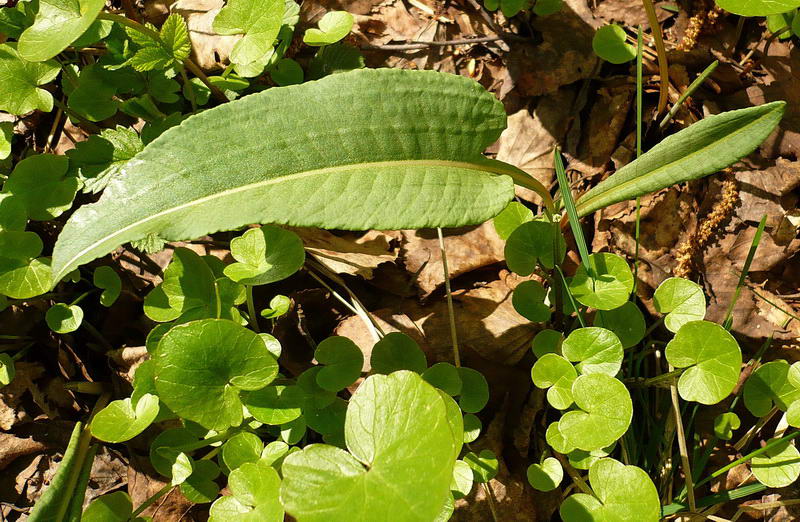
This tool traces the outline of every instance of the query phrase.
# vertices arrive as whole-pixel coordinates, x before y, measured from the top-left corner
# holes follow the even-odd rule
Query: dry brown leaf
[[[10,433],[0,433],[0,471],[4,470],[8,465],[16,459],[23,456],[28,455],[42,451],[46,449],[47,445],[30,437],[26,438],[20,438]]]
[[[231,51],[236,42],[240,39],[242,35],[231,35],[225,36],[216,34],[212,29],[213,20],[225,4],[225,0],[178,0],[173,7],[173,12],[178,13],[186,19],[192,48],[191,58],[203,69],[207,71],[212,71],[224,69]]]
[[[16,373],[14,380],[8,385],[0,388],[0,430],[8,431],[17,423],[31,419],[31,415],[23,407],[23,397],[27,391],[40,397],[41,393],[34,381],[44,375],[44,368],[38,364],[19,361],[15,363]]]
[[[395,250],[390,243],[396,238],[390,233],[383,233],[376,231],[371,231],[355,239],[336,235],[326,230],[314,228],[290,228],[300,236],[309,254],[313,255],[320,263],[335,273],[354,275],[369,280],[373,278],[375,269],[381,264],[394,262],[397,258]]]

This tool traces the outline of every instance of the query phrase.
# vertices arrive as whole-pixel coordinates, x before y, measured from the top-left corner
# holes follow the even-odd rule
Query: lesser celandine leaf
[[[0,193],[0,231],[23,231],[27,223],[27,211],[23,200],[11,194],[4,194]]]
[[[38,258],[31,260],[10,259],[0,257],[0,293],[14,299],[25,299],[44,294],[52,285],[52,273],[49,258]]]
[[[43,243],[40,237],[36,233],[27,231],[0,231],[0,256],[7,258],[15,259],[28,260],[34,258],[40,254],[43,248]]]
[[[531,221],[533,218],[533,212],[522,204],[516,201],[511,201],[505,209],[492,220],[495,230],[502,240],[507,240],[511,233],[524,223]]]
[[[694,282],[681,278],[674,277],[666,280],[658,287],[653,297],[653,303],[657,311],[662,314],[667,314],[664,320],[665,326],[674,333],[678,331],[683,324],[692,321],[702,320],[705,316],[706,310],[706,301],[702,288]]]
[[[19,52],[24,59],[31,62],[40,62],[53,58],[81,36],[95,20],[105,3],[103,0],[40,0],[38,12],[33,25],[25,30],[19,38]]]
[[[558,460],[553,457],[547,457],[541,464],[535,463],[530,465],[527,470],[527,479],[531,486],[536,490],[546,492],[557,488],[563,479],[563,468]]]
[[[542,221],[531,221],[519,225],[508,237],[504,251],[506,262],[510,270],[520,275],[526,276],[532,274],[538,262],[547,269],[551,269],[563,260],[566,251],[564,238],[553,224]]]
[[[636,345],[643,339],[646,329],[645,319],[643,313],[635,303],[628,301],[618,308],[610,310],[598,310],[594,318],[594,326],[604,328],[613,332],[619,339],[622,344],[623,348],[629,348]]]
[[[277,295],[270,300],[269,308],[261,311],[260,315],[265,318],[271,319],[275,319],[284,315],[288,312],[291,306],[291,300],[289,297],[282,295]]]
[[[354,18],[350,13],[343,11],[332,11],[325,14],[319,22],[319,29],[313,28],[306,29],[303,39],[304,43],[313,46],[319,46],[332,44],[337,42],[347,36],[352,28],[354,22]]]
[[[453,458],[456,459],[460,455],[462,446],[464,430],[463,416],[462,411],[459,406],[451,396],[441,390],[437,390],[445,406],[446,416],[454,442],[453,449]]]
[[[66,176],[69,164],[68,157],[48,154],[40,154],[28,157],[17,164],[8,179],[3,186],[2,192],[12,194],[24,204],[29,218],[33,220],[50,220],[59,216],[70,207],[80,184],[76,178]]]
[[[454,467],[453,479],[451,485],[451,491],[455,498],[462,498],[467,496],[471,490],[473,485],[473,474],[469,464],[462,460],[456,460]]]
[[[280,426],[280,439],[290,445],[294,445],[300,442],[306,433],[307,425],[304,417],[301,416],[293,420]]]
[[[180,484],[180,490],[183,495],[193,503],[207,503],[216,499],[219,494],[219,486],[213,481],[220,473],[219,467],[213,461],[207,460],[199,460],[194,462],[192,473],[185,481]]]
[[[727,412],[719,415],[714,419],[714,423],[713,430],[716,437],[722,440],[729,440],[733,437],[733,432],[739,428],[741,424],[739,417],[734,412]]]
[[[545,304],[546,290],[540,282],[533,280],[528,281],[524,281],[515,288],[512,297],[512,303],[516,312],[532,322],[545,322],[550,319],[551,311],[549,305]]]
[[[287,278],[299,270],[303,265],[305,258],[305,252],[302,241],[295,233],[273,225],[266,225],[256,229],[251,229],[241,236],[233,239],[230,244],[231,254],[238,262],[226,266],[224,270],[225,275],[237,282],[248,285],[262,285],[278,281]]]
[[[558,424],[558,428],[569,444],[579,449],[590,451],[606,447],[618,440],[627,430],[632,418],[632,402],[628,391],[622,382],[605,374],[600,373],[580,376],[572,384],[572,394],[578,410],[569,411],[562,416]]]
[[[160,398],[172,411],[184,418],[194,421],[208,429],[221,430],[240,424],[242,420],[242,403],[239,396],[240,391],[257,390],[269,384],[277,376],[278,364],[274,357],[267,351],[261,338],[253,332],[231,321],[219,319],[207,319],[187,323],[173,328],[163,336],[154,355],[157,391]]]
[[[117,491],[112,493],[101,496],[92,501],[80,517],[81,522],[127,522],[131,517],[133,510],[131,499],[127,492],[121,491]]]
[[[748,410],[756,417],[762,417],[768,414],[774,405],[786,412],[789,406],[800,399],[800,390],[789,380],[790,366],[787,361],[780,359],[762,364],[752,373],[745,383],[743,393],[744,403]]]
[[[628,62],[636,58],[636,48],[627,43],[627,36],[625,31],[621,26],[614,24],[601,27],[597,30],[593,38],[592,45],[594,52],[601,58],[613,64],[620,64]]]
[[[37,109],[46,113],[53,109],[53,97],[49,92],[39,87],[54,80],[60,71],[60,67],[57,62],[50,60],[40,63],[35,63],[23,60],[18,54],[16,42],[0,44],[0,77],[4,78],[0,86],[0,110],[8,112],[12,114],[21,115]]]
[[[536,357],[541,357],[546,354],[549,353],[561,354],[561,346],[564,339],[562,333],[551,329],[545,329],[536,334],[532,342],[532,351]]]
[[[458,371],[462,384],[458,403],[461,410],[467,413],[476,413],[483,409],[489,399],[489,389],[488,384],[484,376],[479,372],[471,368],[459,367]]]
[[[800,0],[716,0],[717,5],[729,12],[743,16],[764,16],[785,13],[800,6]]]
[[[130,398],[114,401],[96,414],[92,420],[90,427],[94,437],[105,442],[117,443],[129,440],[143,432],[155,419],[159,411],[159,399],[154,395],[146,394],[139,398],[135,405]]]
[[[230,59],[239,75],[246,77],[253,77],[261,73],[269,60],[274,45],[282,24],[286,5],[284,0],[229,0],[226,5],[214,19],[213,28],[216,33],[222,35],[229,35],[240,34],[244,35],[234,46],[230,55]]]
[[[64,334],[76,331],[81,325],[84,315],[83,310],[77,305],[69,305],[62,303],[57,303],[48,309],[45,316],[46,322],[51,330],[57,333]]]
[[[399,370],[409,370],[421,374],[427,369],[427,360],[425,354],[414,340],[406,334],[399,332],[390,332],[374,345],[370,357],[370,366],[375,373],[389,374]]]
[[[560,431],[558,422],[552,422],[547,429],[545,435],[547,443],[556,451],[563,454],[567,454],[577,449],[569,443]]]
[[[800,453],[791,441],[787,440],[770,448],[763,454],[753,457],[751,464],[751,469],[757,480],[768,487],[777,488],[785,487],[795,482],[800,476]],[[772,439],[769,443],[776,439]]]
[[[316,377],[323,368],[320,366],[313,366],[301,374],[297,379],[297,386],[304,392],[303,405],[303,409],[320,409],[324,408],[332,403],[336,397],[336,393],[323,389],[318,383]]]
[[[567,457],[570,464],[577,469],[588,470],[596,461],[609,455],[613,451],[615,444],[608,446],[608,447],[590,451],[575,449],[567,454]]]
[[[14,361],[8,353],[0,353],[0,387],[5,386],[11,383],[15,376],[15,368]]]
[[[5,121],[0,123],[0,160],[3,160],[9,157],[11,153],[11,148],[14,130],[14,122]]]
[[[569,334],[562,344],[562,351],[565,358],[573,362],[577,362],[576,368],[581,374],[603,373],[613,377],[619,372],[623,357],[623,347],[618,337],[612,332],[604,328],[594,327],[586,327],[575,330]]]
[[[344,436],[344,427],[347,408],[347,402],[340,398],[336,397],[331,403],[322,408],[309,408],[307,402],[302,411],[307,425],[311,429],[325,436]]]
[[[120,294],[122,286],[121,280],[118,274],[109,266],[101,266],[96,268],[93,274],[93,284],[97,287],[103,289],[100,298],[100,302],[103,306],[110,307],[116,300]]]
[[[573,402],[572,385],[577,377],[577,372],[574,366],[565,358],[553,353],[548,353],[541,356],[534,365],[531,371],[533,383],[540,388],[549,388],[547,392],[547,399],[551,406],[562,410],[568,408]]]
[[[584,305],[603,310],[612,310],[626,304],[633,289],[633,275],[627,262],[620,256],[609,253],[598,253],[589,255],[589,262],[592,266],[593,277],[582,263],[569,283],[569,289],[576,300]]]
[[[678,380],[678,390],[682,399],[709,405],[718,403],[730,394],[738,381],[742,359],[741,352],[737,342],[729,332],[717,324],[706,321],[692,321],[683,325],[672,340],[666,345],[665,354],[668,363],[677,368],[686,368]]]
[[[645,471],[635,466],[627,466],[611,458],[603,458],[594,463],[589,470],[589,483],[597,498],[583,493],[572,495],[563,502],[560,511],[561,517],[565,522],[580,521],[628,521],[657,522],[661,516],[661,508],[659,496],[655,486]]]
[[[193,459],[183,452],[179,452],[171,468],[171,479],[170,484],[174,486],[182,484],[187,479],[191,476],[194,470],[194,463]]]
[[[304,78],[304,73],[302,68],[299,63],[292,59],[288,58],[284,58],[276,62],[274,66],[270,68],[270,76],[277,85],[284,86],[298,84],[302,83]]]
[[[275,385],[242,394],[242,401],[256,420],[269,425],[281,425],[297,419],[302,413],[302,408],[306,397],[301,388],[295,385],[286,386],[280,385]]]
[[[467,414],[463,416],[464,436],[464,443],[467,444],[474,441],[479,437],[482,427],[482,423],[478,417],[472,414]]]
[[[469,452],[464,456],[464,460],[469,466],[473,473],[473,481],[481,483],[487,483],[497,475],[499,468],[499,463],[495,454],[490,450],[484,449],[477,454],[473,452]]]
[[[282,522],[284,518],[283,508],[281,504],[280,495],[281,480],[276,470],[266,463],[258,462],[245,464],[230,473],[228,487],[233,495],[220,497],[211,505],[209,522],[230,522],[234,520],[244,522]]]
[[[222,460],[229,470],[234,470],[248,462],[256,462],[261,458],[261,454],[264,448],[264,444],[258,436],[250,432],[241,432],[234,435],[223,444],[222,449]]]
[[[356,381],[361,373],[364,360],[362,352],[354,342],[345,337],[333,336],[324,340],[318,345],[314,355],[317,362],[324,365],[316,376],[317,384],[325,390],[335,392],[345,388]]]
[[[299,520],[311,522],[344,522],[354,520],[391,520],[401,522],[434,519],[450,496],[449,492],[456,458],[455,449],[461,445],[461,440],[456,441],[446,414],[446,408],[438,391],[412,372],[400,371],[387,376],[375,375],[368,377],[354,393],[349,403],[346,422],[345,437],[348,450],[315,443],[286,457],[282,466],[284,480],[281,491],[281,499],[288,513]]]
[[[422,374],[422,378],[430,384],[452,396],[456,396],[461,392],[463,384],[458,369],[450,363],[441,362],[435,364],[429,368]]]
[[[346,229],[387,229],[466,225],[484,222],[502,210],[514,195],[512,177],[525,174],[510,165],[486,159],[480,152],[499,137],[507,119],[501,103],[478,84],[466,78],[430,71],[367,69],[334,75],[301,85],[269,89],[191,116],[150,143],[126,165],[126,176],[108,186],[97,203],[80,207],[64,227],[54,251],[56,281],[79,265],[106,254],[119,245],[155,234],[168,241],[198,237],[215,231],[236,229],[252,223],[273,223]],[[188,175],[202,170],[203,177]],[[224,121],[225,133],[218,131]],[[340,118],[344,109],[349,118]]]
[[[786,413],[786,417],[787,423],[791,426],[796,427],[800,427],[800,401],[796,401],[790,405]],[[0,379],[0,383],[2,383],[2,379]]]
[[[171,477],[172,469],[173,464],[181,452],[178,448],[185,445],[196,443],[199,437],[190,430],[186,428],[172,428],[164,431],[157,436],[150,445],[150,461],[156,471],[166,477]]]

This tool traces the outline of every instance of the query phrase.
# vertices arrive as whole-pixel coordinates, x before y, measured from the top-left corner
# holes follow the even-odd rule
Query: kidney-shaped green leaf
[[[278,281],[287,278],[301,268],[305,260],[305,252],[302,241],[295,233],[273,225],[266,225],[258,229],[249,230],[239,237],[233,239],[230,244],[231,254],[238,262],[226,266],[224,270],[225,275],[237,282],[248,285],[262,285]]]
[[[55,281],[60,279],[75,267],[107,253],[123,243],[155,235],[167,240],[194,238],[217,231],[235,229],[251,223],[275,223],[345,229],[389,229],[463,225],[483,222],[501,211],[513,196],[512,176],[518,178],[525,174],[510,165],[484,158],[480,152],[498,138],[507,121],[501,104],[478,84],[466,78],[429,71],[366,69],[334,75],[300,85],[268,89],[190,117],[152,141],[126,165],[126,175],[111,182],[97,203],[80,207],[66,224],[54,250]]]
[[[781,359],[765,363],[756,369],[745,382],[743,393],[744,403],[748,410],[756,417],[762,417],[768,414],[775,405],[782,411],[787,411],[790,405],[800,399],[800,390],[789,380],[790,366],[787,361]]]
[[[41,62],[54,57],[62,51],[85,32],[93,22],[105,4],[104,0],[40,0],[38,12],[33,25],[25,30],[19,38],[19,52],[24,59],[31,62]]]
[[[130,398],[114,401],[96,414],[92,420],[90,427],[93,436],[98,439],[107,442],[117,443],[126,441],[136,436],[146,429],[158,415],[159,409],[159,399],[154,395],[146,394],[138,398],[135,406]]]
[[[775,444],[764,453],[752,458],[751,469],[757,480],[768,487],[779,488],[788,486],[796,481],[800,475],[800,453],[790,440]],[[767,443],[774,443],[774,439]]]
[[[562,350],[564,357],[573,362],[577,362],[576,368],[581,374],[604,373],[613,377],[619,372],[623,357],[623,346],[618,337],[612,331],[599,327],[586,327],[575,330],[563,341]]]
[[[666,280],[660,284],[653,296],[653,304],[658,312],[666,315],[664,319],[665,326],[673,333],[677,332],[683,324],[692,321],[701,320],[705,317],[706,309],[706,300],[702,289],[698,284],[683,278],[674,277]]]
[[[570,445],[588,451],[600,449],[612,444],[624,434],[631,422],[633,409],[630,394],[622,382],[605,374],[599,373],[579,376],[572,385],[572,395],[579,410],[566,412],[559,421],[558,429]]]
[[[718,6],[732,13],[742,16],[765,16],[786,13],[800,6],[800,0],[715,0]]]
[[[52,94],[39,86],[54,80],[60,71],[59,63],[51,60],[43,63],[34,63],[23,60],[19,55],[16,44],[12,43],[0,44],[0,77],[4,78],[0,86],[0,110],[8,112],[12,114],[21,115],[36,109],[46,112],[51,111],[54,103]]]
[[[368,377],[351,398],[346,417],[345,437],[348,451],[328,445],[313,444],[286,457],[282,467],[284,478],[280,497],[288,513],[305,522],[343,522],[355,520],[391,520],[396,522],[434,520],[448,499],[456,456],[455,449],[460,446],[463,433],[454,434],[447,418],[446,407],[438,391],[412,372],[400,371],[387,376],[375,375]]]
[[[592,271],[587,270],[587,267],[581,264],[569,284],[569,289],[576,300],[582,304],[601,310],[611,310],[623,306],[628,299],[633,289],[633,275],[627,262],[620,256],[609,253],[596,253],[589,256]]]

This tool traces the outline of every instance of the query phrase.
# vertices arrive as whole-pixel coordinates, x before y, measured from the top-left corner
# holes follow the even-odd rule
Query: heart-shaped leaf
[[[779,14],[788,12],[800,6],[800,0],[715,0],[718,6],[732,13],[742,16],[763,16]]]
[[[304,43],[313,46],[321,46],[335,43],[347,36],[352,28],[354,22],[354,18],[350,13],[343,11],[332,11],[325,14],[319,22],[319,29],[313,28],[309,28],[305,33],[303,39]]]
[[[269,425],[281,425],[292,421],[301,416],[306,395],[299,386],[290,386],[277,385],[265,387],[259,390],[242,393],[242,401],[255,419]]]
[[[52,273],[49,258],[38,258],[30,260],[13,259],[0,257],[0,294],[16,299],[27,299],[45,293],[52,285]]]
[[[558,428],[569,444],[576,448],[588,451],[600,449],[612,444],[624,434],[632,420],[632,402],[628,391],[622,382],[605,374],[580,375],[572,384],[572,395],[579,410],[571,411],[564,414],[559,421]]]
[[[97,287],[103,289],[100,299],[100,303],[104,306],[109,307],[114,303],[121,293],[122,283],[118,274],[109,266],[101,266],[96,268],[93,274],[93,284]]]
[[[305,252],[302,241],[295,233],[273,225],[265,225],[260,228],[248,230],[245,234],[232,240],[230,246],[232,255],[238,262],[226,266],[224,270],[225,275],[239,283],[249,285],[264,285],[285,279],[295,273],[302,267],[305,260]]]
[[[69,160],[64,156],[45,154],[41,154],[28,157],[17,164],[3,187],[3,193],[11,193],[24,204],[30,219],[44,221],[53,219],[59,216],[70,207],[80,184],[76,178],[66,176],[68,170]]]
[[[231,321],[218,319],[207,319],[187,323],[172,328],[162,338],[153,357],[155,361],[156,387],[159,397],[172,411],[186,419],[194,421],[208,429],[221,430],[241,424],[242,419],[242,403],[239,396],[240,391],[256,390],[266,386],[274,379],[278,371],[277,361],[267,350],[261,338],[253,332]]]
[[[100,496],[93,500],[81,515],[80,522],[126,522],[130,520],[133,510],[131,498],[127,492],[121,491],[117,491],[112,493]],[[142,519],[136,518],[137,521]]]
[[[60,67],[57,62],[50,60],[40,63],[35,63],[21,59],[15,43],[0,44],[0,75],[4,79],[0,86],[0,110],[9,112],[10,114],[21,115],[37,109],[44,112],[50,112],[53,108],[53,98],[51,93],[38,87],[54,80],[60,72]]]
[[[499,463],[495,454],[491,450],[485,449],[478,454],[470,452],[464,456],[464,460],[472,470],[474,481],[480,483],[487,483],[497,475],[499,468]]]
[[[489,399],[489,389],[488,384],[483,374],[471,368],[463,367],[458,367],[458,373],[462,384],[459,396],[458,405],[463,412],[470,413],[476,413],[482,410],[486,405]]]
[[[497,139],[507,120],[501,104],[473,80],[430,71],[367,69],[329,76],[320,81],[267,90],[189,117],[150,143],[126,165],[126,176],[111,183],[97,203],[80,207],[65,225],[54,250],[54,274],[58,281],[77,266],[105,254],[124,243],[154,235],[168,241],[198,237],[215,231],[235,229],[253,223],[277,223],[347,229],[388,229],[479,224],[501,211],[513,196],[512,176],[528,183],[531,178],[512,166],[483,158],[481,151]],[[225,133],[219,134],[220,121],[225,121]],[[343,121],[339,117],[344,109],[350,116]],[[202,170],[203,177],[186,175]]]
[[[533,220],[533,212],[522,204],[516,201],[511,201],[505,209],[492,220],[494,227],[500,239],[507,240],[512,233],[522,224]]]
[[[553,224],[542,221],[531,221],[519,225],[508,237],[504,251],[504,255],[509,269],[520,275],[526,276],[532,274],[538,262],[547,269],[551,269],[563,260],[566,250],[565,241],[559,230]]]
[[[220,472],[219,467],[213,462],[209,460],[198,460],[193,463],[193,469],[191,475],[180,484],[180,490],[183,495],[193,503],[206,503],[211,502],[217,498],[219,494],[219,486],[214,481]]]
[[[285,0],[229,0],[213,21],[214,32],[221,35],[231,35],[240,34],[244,35],[234,46],[229,57],[238,75],[245,77],[253,77],[259,75],[267,64],[272,54],[274,45],[282,25],[286,4]]]
[[[644,337],[646,329],[646,323],[643,313],[635,303],[628,301],[620,307],[610,310],[598,310],[594,318],[593,326],[605,328],[613,332],[619,339],[622,344],[623,348],[629,348],[634,346],[640,342]]]
[[[512,304],[517,312],[527,319],[533,322],[545,322],[550,319],[551,311],[549,305],[545,304],[546,295],[546,291],[543,285],[539,282],[534,280],[524,281],[515,288],[512,297]]]
[[[687,401],[693,401],[708,405],[716,404],[729,395],[738,381],[742,359],[741,352],[737,342],[729,332],[717,324],[706,321],[692,321],[683,325],[672,340],[667,344],[665,355],[668,362],[676,368],[686,368],[678,380],[678,390],[682,398]]]
[[[33,25],[25,30],[19,38],[19,52],[24,59],[30,62],[40,62],[53,58],[81,36],[93,23],[105,4],[104,0],[40,0],[38,12]]]
[[[288,513],[302,521],[387,520],[399,521],[434,520],[448,499],[457,449],[461,444],[461,433],[456,437],[447,419],[446,408],[439,392],[412,372],[400,371],[387,376],[375,375],[368,377],[354,393],[348,407],[345,432],[346,445],[350,452],[332,446],[313,444],[285,458],[282,468],[284,476],[281,498]]]
[[[0,387],[5,386],[11,383],[15,376],[15,368],[14,361],[8,353],[0,353]]]
[[[220,497],[211,505],[209,522],[230,522],[234,519],[238,522],[282,522],[284,518],[284,513],[280,498],[281,480],[276,470],[268,464],[260,462],[246,463],[230,473],[228,487],[233,495]]]
[[[77,305],[69,305],[62,303],[57,303],[47,310],[45,317],[46,322],[51,330],[57,333],[64,334],[76,331],[80,326],[82,322],[84,314],[82,309]]]
[[[733,437],[733,432],[739,428],[741,424],[739,416],[732,412],[727,412],[717,416],[714,421],[714,425],[713,430],[716,437],[722,440],[729,440]]]
[[[563,454],[568,454],[575,450],[576,448],[570,444],[560,431],[558,422],[552,422],[548,427],[546,431],[545,436],[547,443],[556,451]]]
[[[553,490],[558,487],[563,479],[563,468],[558,460],[553,457],[548,457],[540,464],[535,463],[530,465],[527,470],[527,479],[531,486],[536,490],[545,492]]]
[[[315,351],[315,360],[324,365],[316,376],[317,384],[322,388],[329,391],[336,392],[343,389],[356,381],[361,374],[364,360],[362,352],[354,342],[345,337],[333,336],[322,341]]]
[[[666,280],[658,287],[653,297],[653,303],[657,311],[662,314],[667,314],[664,320],[665,326],[675,334],[685,323],[704,319],[706,312],[706,301],[702,288],[694,282],[681,278],[674,277]]]
[[[561,346],[564,339],[562,333],[548,328],[537,333],[532,342],[532,350],[535,356],[539,358],[548,353],[561,354]]]
[[[627,43],[627,35],[625,31],[621,26],[615,24],[611,24],[602,27],[597,30],[593,38],[592,45],[594,52],[601,58],[613,64],[620,64],[628,62],[636,58],[636,49],[631,45]]]
[[[541,356],[534,365],[531,371],[532,382],[539,388],[549,388],[547,392],[547,399],[552,407],[563,410],[573,404],[572,385],[577,377],[577,372],[575,368],[568,360],[561,356],[553,353],[548,353]]]
[[[155,395],[145,394],[139,398],[134,406],[130,398],[113,401],[95,415],[90,426],[92,434],[95,438],[106,442],[117,443],[129,440],[143,432],[155,419],[159,411],[159,399]]]
[[[790,381],[789,376],[791,368],[787,361],[781,359],[771,361],[760,366],[752,373],[745,383],[743,393],[744,403],[748,410],[756,417],[764,417],[776,405],[781,411],[787,411],[789,406],[800,399],[800,388]]]
[[[455,366],[449,363],[441,362],[435,364],[429,368],[422,374],[422,378],[429,383],[439,389],[452,396],[456,396],[460,394],[462,389],[463,384],[458,370]]]
[[[426,356],[417,343],[408,335],[398,332],[390,332],[374,345],[370,357],[370,366],[375,373],[389,374],[399,370],[409,370],[421,374],[426,370],[427,366]]]
[[[751,464],[751,469],[756,479],[767,487],[780,488],[788,486],[796,481],[800,475],[800,453],[790,439],[771,447],[763,454],[753,457]],[[772,439],[768,444],[777,439]]]
[[[570,496],[561,505],[560,512],[562,519],[567,522],[578,521],[630,521],[657,522],[661,517],[661,508],[659,496],[655,486],[645,471],[635,466],[627,466],[613,459],[605,458],[594,463],[589,471],[589,483],[596,497],[581,493]]]
[[[289,297],[282,295],[277,295],[270,300],[270,304],[268,309],[265,309],[260,312],[261,316],[268,319],[276,319],[286,314],[291,307],[292,302]]]
[[[264,445],[260,438],[252,432],[240,432],[228,439],[222,446],[222,460],[229,470],[234,470],[248,462],[255,462],[260,460]]]
[[[589,260],[593,276],[582,263],[569,283],[569,289],[575,299],[582,304],[601,310],[612,310],[623,306],[628,300],[633,288],[633,275],[627,262],[619,256],[609,253],[598,253],[589,255]]]
[[[612,332],[604,328],[594,327],[586,327],[575,330],[563,341],[562,350],[564,357],[571,362],[577,362],[576,369],[582,374],[603,373],[613,377],[619,372],[623,357],[623,347],[618,337]]]

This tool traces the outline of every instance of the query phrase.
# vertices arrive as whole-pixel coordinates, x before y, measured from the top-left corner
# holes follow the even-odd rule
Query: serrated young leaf
[[[23,60],[17,51],[17,43],[5,43],[0,45],[0,76],[4,79],[0,84],[0,110],[17,115],[25,114],[34,110],[49,112],[53,109],[53,97],[48,91],[39,87],[54,80],[60,72],[60,67],[58,63],[52,60],[39,63],[35,63]]]
[[[216,33],[222,35],[230,35],[243,34],[243,38],[236,43],[231,51],[230,58],[237,73],[244,77],[253,77],[260,74],[269,61],[276,39],[283,24],[283,19],[286,8],[286,0],[229,0],[213,21],[213,28]]]
[[[352,15],[345,11],[330,11],[324,15],[318,24],[319,28],[310,28],[306,30],[303,39],[304,43],[313,46],[321,46],[333,44],[347,36],[352,28],[354,23],[354,19]]]
[[[114,129],[103,129],[99,135],[92,135],[86,141],[78,143],[75,149],[70,150],[66,153],[70,160],[70,172],[76,174],[83,183],[83,191],[89,193],[96,193],[102,191],[110,182],[119,177],[125,164],[143,148],[141,138],[133,129],[118,126]]]
[[[53,58],[81,36],[93,23],[105,4],[104,0],[39,0],[39,8],[33,25],[25,30],[19,38],[19,47],[20,55],[29,62],[41,62]]]
[[[472,80],[435,72],[382,69],[354,71],[295,86],[268,90],[190,117],[178,127],[146,147],[126,169],[126,177],[103,194],[98,203],[80,207],[65,226],[54,250],[56,278],[124,243],[155,233],[168,240],[188,239],[214,231],[235,229],[258,221],[349,229],[387,229],[461,225],[483,222],[504,208],[513,195],[513,177],[521,172],[508,165],[484,158],[479,151],[498,137],[506,122],[501,103]],[[212,184],[188,175],[202,158],[204,178],[217,180]],[[346,107],[351,117],[334,129],[328,123]],[[225,120],[226,132],[220,136],[217,125]],[[470,134],[459,131],[469,125]]]
[[[126,63],[136,70],[141,72],[174,67],[180,68],[191,52],[191,44],[188,29],[185,21],[181,15],[174,13],[169,15],[159,31],[160,37],[158,41],[136,30],[125,27],[126,31],[133,42],[140,47]],[[155,29],[150,24],[148,28]]]
[[[3,186],[2,192],[14,195],[24,204],[29,218],[33,220],[45,221],[53,219],[61,215],[65,210],[69,209],[80,185],[80,181],[76,178],[67,176],[69,162],[67,157],[48,154],[40,154],[26,158],[18,163]]]

